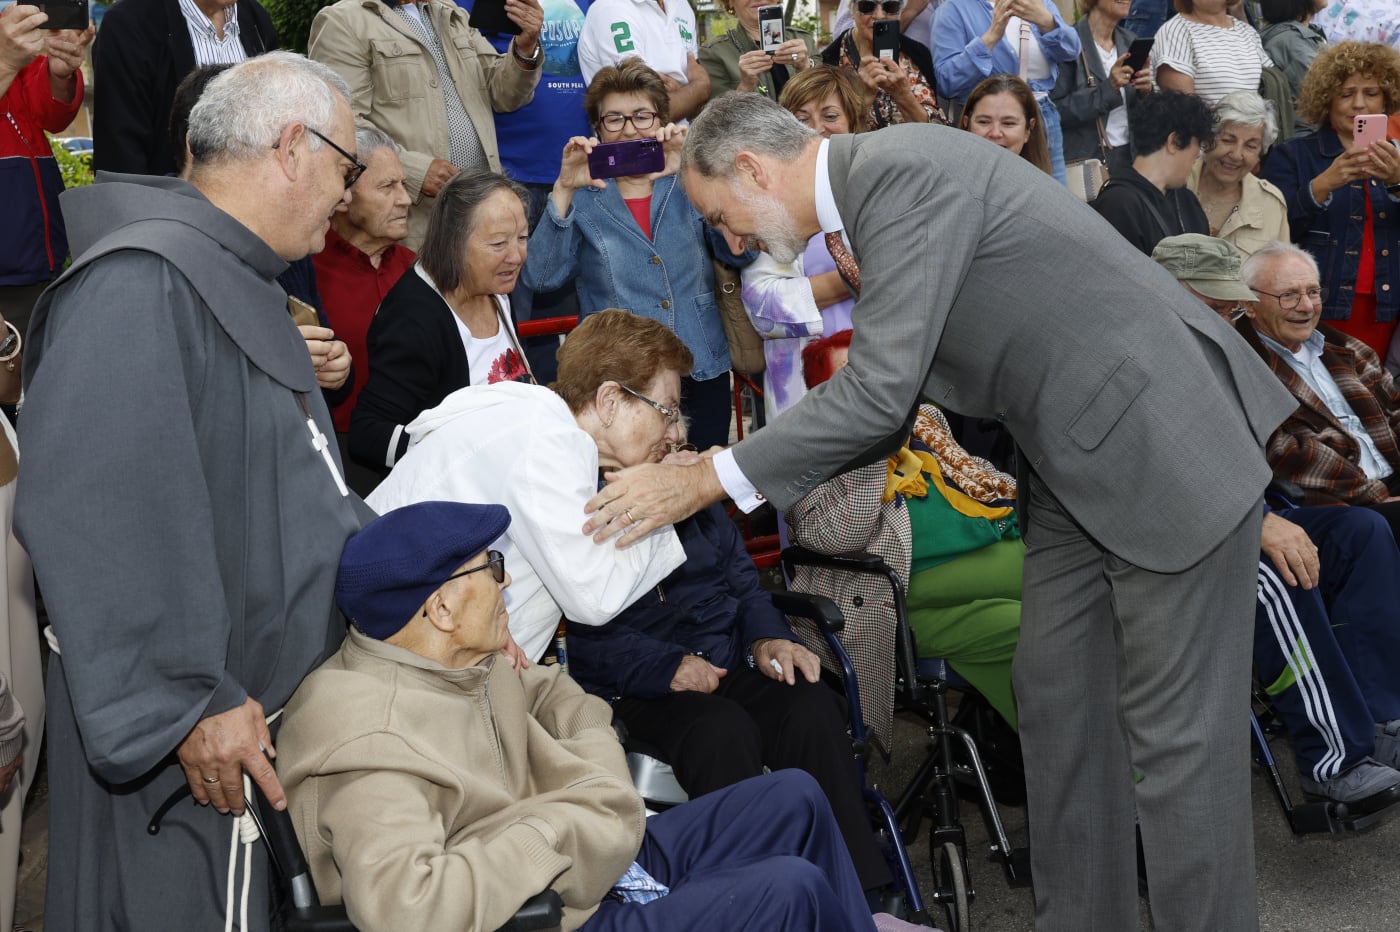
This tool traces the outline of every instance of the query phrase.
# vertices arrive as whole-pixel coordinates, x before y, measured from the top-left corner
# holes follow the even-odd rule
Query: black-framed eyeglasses
[[[443,583],[483,570],[490,569],[497,585],[503,583],[505,578],[504,557],[502,552],[495,550],[490,550],[486,552],[488,558],[486,562],[459,572],[447,578]]]
[[[1256,288],[1251,288],[1256,294],[1274,297],[1282,310],[1293,310],[1297,308],[1305,295],[1312,302],[1320,304],[1326,301],[1328,293],[1326,287],[1314,287],[1302,291],[1292,290],[1277,294],[1266,292]]]
[[[658,112],[649,110],[638,110],[629,115],[616,112],[610,112],[602,116],[600,122],[602,126],[610,132],[619,132],[629,122],[639,131],[644,131],[652,128],[658,120]]]
[[[861,15],[872,15],[878,7],[886,16],[896,16],[902,11],[906,4],[906,0],[856,0],[854,6]]]
[[[634,397],[650,406],[663,415],[668,426],[678,423],[682,413],[677,409],[666,406],[618,382],[620,388]]]
[[[344,186],[347,190],[355,184],[367,169],[366,165],[358,160],[356,156],[346,151],[324,134],[310,126],[303,124],[305,130],[325,143],[351,163],[349,167],[344,170]],[[280,149],[280,140],[272,145],[272,149]]]

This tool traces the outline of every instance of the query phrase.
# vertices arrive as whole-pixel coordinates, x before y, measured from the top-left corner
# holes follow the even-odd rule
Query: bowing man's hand
[[[657,528],[673,524],[709,504],[722,500],[725,494],[710,457],[703,455],[690,465],[647,463],[603,474],[607,484],[584,507],[589,517],[582,530],[600,544],[619,534],[617,547],[624,548],[641,539]]]
[[[820,676],[820,659],[802,644],[789,640],[774,638],[765,638],[755,641],[751,647],[757,671],[770,678],[794,686],[796,682],[796,671],[800,669],[807,682],[816,683]]]

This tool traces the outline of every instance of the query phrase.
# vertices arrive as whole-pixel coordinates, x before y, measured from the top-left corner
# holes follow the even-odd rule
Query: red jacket
[[[29,285],[56,277],[68,254],[66,234],[57,199],[63,188],[59,169],[44,132],[60,132],[72,122],[82,101],[84,89],[81,71],[76,76],[76,88],[72,100],[66,104],[53,99],[50,89],[47,58],[40,55],[16,76],[0,100],[0,204],[6,205],[4,223],[0,225],[0,286]]]

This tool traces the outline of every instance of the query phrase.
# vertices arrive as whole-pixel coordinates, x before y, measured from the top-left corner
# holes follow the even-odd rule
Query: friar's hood
[[[305,345],[286,310],[286,295],[276,280],[288,264],[252,231],[209,201],[197,188],[177,178],[99,172],[94,185],[65,191],[60,200],[74,257],[73,267],[46,294],[46,298],[61,289],[61,283],[104,256],[124,250],[150,251],[165,258],[189,281],[226,333],[261,371],[296,392],[312,392],[317,386]],[[37,307],[33,324],[42,324],[51,302],[45,300]],[[100,313],[99,307],[73,310]]]

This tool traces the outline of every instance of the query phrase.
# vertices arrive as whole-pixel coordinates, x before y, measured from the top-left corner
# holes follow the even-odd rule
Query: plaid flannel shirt
[[[1361,446],[1297,372],[1259,339],[1248,318],[1241,319],[1236,327],[1301,405],[1270,437],[1265,451],[1276,476],[1301,488],[1304,505],[1373,504],[1391,495],[1384,481],[1368,478],[1359,464]],[[1400,473],[1400,392],[1373,349],[1324,323],[1317,326],[1325,341],[1321,359],[1386,462]]]

